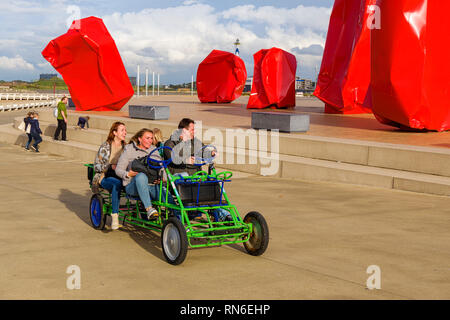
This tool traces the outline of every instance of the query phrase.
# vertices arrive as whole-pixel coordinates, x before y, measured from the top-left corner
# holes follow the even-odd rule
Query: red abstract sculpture
[[[134,94],[134,92],[116,45],[101,19],[93,17],[74,21],[67,33],[51,41],[41,53],[62,76],[69,89],[73,101],[77,110],[93,110],[97,111],[114,110],[120,110]]]
[[[200,64],[197,71],[197,92],[199,100],[203,103],[209,103],[213,102],[222,103],[228,103],[240,97],[244,89],[247,77],[247,73],[244,62],[241,58],[231,53],[217,50],[213,50]]]
[[[250,97],[248,103],[247,108],[257,108],[259,109],[268,107],[279,108],[291,108],[295,107],[295,78],[297,66],[297,62],[295,56],[279,48],[272,48],[270,49],[263,49],[254,54],[254,71],[252,88]]]
[[[378,2],[382,16],[381,28],[372,30],[372,77],[371,82],[373,98],[373,111],[378,120],[382,123],[402,128],[409,128],[442,131],[450,129],[450,61],[449,56],[450,44],[448,40],[447,17],[450,10],[450,1],[406,0],[383,0]]]
[[[331,14],[329,28],[319,77],[314,95],[325,102],[325,113],[355,114],[360,113],[370,113],[372,103],[370,89],[370,33],[372,24],[370,19],[373,19],[373,13],[369,6],[376,3],[376,0],[336,0]]]

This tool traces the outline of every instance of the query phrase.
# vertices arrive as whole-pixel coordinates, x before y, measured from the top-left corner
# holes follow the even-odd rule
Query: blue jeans
[[[28,140],[25,147],[27,149],[29,149],[30,145],[32,141],[32,136],[29,132],[28,134],[27,132]]]
[[[112,213],[119,213],[119,209],[120,193],[122,185],[122,181],[114,177],[105,177],[107,178],[103,178],[100,184],[104,189],[108,190],[111,194],[112,209]]]
[[[41,138],[40,134],[36,133],[32,133],[31,135],[32,137],[35,141],[36,142],[32,145],[36,148],[37,151],[38,149],[38,144],[42,142],[42,138]]]
[[[152,200],[159,201],[159,185],[149,184],[147,175],[143,173],[138,173],[125,188],[127,194],[133,197],[139,197],[143,204],[146,209],[152,206],[151,202]],[[166,199],[166,188],[164,187],[162,189],[163,193],[161,199],[164,203]],[[168,203],[175,204],[172,196],[169,192]]]
[[[151,201],[148,182],[148,178],[146,174],[142,173],[138,173],[125,188],[126,193],[130,196],[135,197],[139,197],[143,204],[146,209],[152,206]]]

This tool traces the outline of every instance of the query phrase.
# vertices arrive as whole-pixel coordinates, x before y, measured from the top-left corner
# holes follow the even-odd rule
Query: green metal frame
[[[186,208],[183,203],[175,186],[175,181],[182,178],[173,176],[167,168],[164,168],[168,178],[167,186],[161,179],[159,186],[159,199],[152,201],[152,205],[158,210],[159,215],[157,219],[149,221],[140,218],[141,213],[146,214],[140,208],[140,200],[130,200],[124,191],[120,196],[127,199],[125,209],[122,205],[119,209],[119,217],[126,223],[154,231],[161,232],[165,221],[169,219],[169,209],[179,210],[181,214],[181,221],[186,231],[189,246],[193,248],[208,247],[247,242],[252,232],[252,223],[246,224],[241,217],[235,205],[231,205],[224,187],[223,190],[223,196],[225,204],[221,205]],[[217,173],[214,167],[210,175],[204,171],[199,171],[195,175],[184,178],[200,181],[211,177],[220,180],[227,180],[232,177],[232,172],[228,171]],[[217,208],[221,208],[230,212],[233,221],[217,222],[212,220],[209,211]],[[103,198],[103,212],[109,216],[112,211],[112,204],[110,192],[103,190],[99,193]],[[172,194],[178,205],[168,203],[169,187],[173,190]],[[203,213],[200,218],[190,218],[188,213],[194,211]],[[165,186],[165,201],[161,201],[163,192]],[[85,166],[93,168],[93,164],[85,164]],[[197,241],[207,243],[193,243]],[[133,205],[132,201],[136,201]]]

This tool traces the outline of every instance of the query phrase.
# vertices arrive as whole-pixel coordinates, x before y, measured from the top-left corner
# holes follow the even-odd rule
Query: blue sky
[[[81,17],[96,16],[102,18],[115,41],[130,76],[135,76],[138,63],[144,73],[146,68],[161,74],[161,82],[165,84],[189,82],[199,63],[214,49],[229,51],[234,51],[233,42],[238,37],[242,44],[240,50],[249,75],[253,75],[253,54],[262,48],[279,47],[296,55],[298,64],[297,75],[304,77],[313,78],[320,66],[333,0],[302,0],[254,1],[158,0],[154,1],[132,0],[0,0],[0,80],[36,80],[40,73],[56,72],[41,56],[41,52],[48,42],[67,31],[67,26],[74,18]]]

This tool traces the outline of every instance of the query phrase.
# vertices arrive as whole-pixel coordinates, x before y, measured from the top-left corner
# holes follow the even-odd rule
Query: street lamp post
[[[138,64],[137,69],[137,76],[136,81],[137,93],[137,97],[141,96],[140,95],[139,90],[140,74],[140,67]]]

